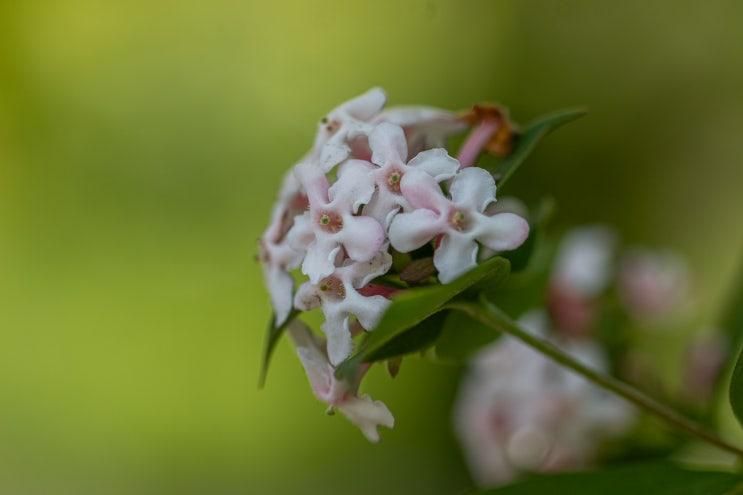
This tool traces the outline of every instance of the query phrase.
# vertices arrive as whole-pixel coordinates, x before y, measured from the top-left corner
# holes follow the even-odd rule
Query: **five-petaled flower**
[[[337,365],[349,356],[352,350],[352,338],[350,320],[353,315],[364,329],[372,331],[389,304],[389,300],[380,295],[366,297],[356,290],[365,286],[373,279],[387,272],[392,264],[391,254],[381,250],[374,258],[365,262],[354,262],[347,260],[343,266],[336,268],[332,274],[323,278],[316,283],[306,282],[297,291],[294,303],[299,310],[310,310],[321,306],[325,319],[322,328],[328,340],[328,355],[332,364]]]
[[[363,210],[364,214],[370,215],[388,227],[391,217],[401,209],[409,210],[410,206],[401,193],[401,182],[407,171],[413,169],[424,171],[433,177],[438,183],[454,176],[460,164],[453,158],[449,156],[445,149],[438,148],[422,151],[408,162],[408,147],[403,129],[396,125],[389,123],[381,123],[372,132],[369,137],[369,145],[372,154],[371,159],[372,164],[371,172],[377,187],[377,191]]]
[[[374,183],[365,164],[356,160],[350,160],[340,169],[338,180],[331,186],[322,170],[313,163],[304,163],[297,166],[295,172],[307,193],[309,202],[309,210],[302,215],[296,217],[294,226],[288,233],[289,244],[296,250],[306,252],[302,265],[302,272],[309,276],[311,282],[316,284],[323,278],[329,276],[346,255],[352,260],[363,262],[371,260],[380,250],[385,240],[385,233],[381,224],[371,217],[354,215],[362,205],[368,203],[374,192]]]
[[[478,242],[495,251],[512,250],[521,245],[528,236],[529,226],[527,221],[512,213],[499,213],[489,217],[483,213],[486,207],[495,200],[496,185],[493,177],[484,169],[473,167],[458,171],[449,188],[451,199],[447,198],[434,178],[420,170],[408,170],[401,182],[401,192],[415,210],[396,215],[390,224],[389,237],[392,247],[401,252],[411,252],[438,236],[442,236],[434,254],[434,264],[439,272],[439,280],[443,283],[450,282],[476,265],[477,261]]]

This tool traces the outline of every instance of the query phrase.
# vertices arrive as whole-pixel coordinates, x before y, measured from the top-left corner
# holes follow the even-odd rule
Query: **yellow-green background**
[[[743,3],[732,1],[327,1],[209,1],[1,0],[0,5],[0,494],[460,493],[469,480],[450,430],[450,406],[456,386],[456,371],[411,359],[394,382],[378,371],[366,386],[395,412],[397,427],[372,446],[342,417],[329,418],[310,394],[300,367],[286,342],[279,347],[266,390],[256,389],[258,361],[269,308],[253,253],[281,175],[310,145],[317,120],[333,105],[376,84],[385,87],[392,103],[428,103],[458,110],[483,99],[507,103],[518,122],[560,107],[586,104],[592,114],[550,138],[508,188],[529,200],[551,193],[559,202],[558,224],[605,220],[616,224],[630,241],[671,246],[691,257],[702,307],[714,312],[733,275],[743,238],[741,187],[743,183]]]

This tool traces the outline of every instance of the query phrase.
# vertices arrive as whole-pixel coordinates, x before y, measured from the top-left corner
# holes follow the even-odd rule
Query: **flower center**
[[[341,217],[337,214],[333,212],[322,212],[318,218],[318,223],[322,229],[326,231],[331,233],[335,233],[341,230],[343,226],[343,221]]]
[[[449,220],[449,224],[457,230],[462,231],[467,228],[467,218],[464,212],[456,210],[451,213]]]
[[[400,184],[403,174],[400,170],[395,169],[388,174],[386,182],[389,190],[396,193],[400,193]]]
[[[341,280],[336,277],[331,276],[323,279],[318,283],[318,288],[324,296],[330,297],[334,299],[345,299],[345,288]]]

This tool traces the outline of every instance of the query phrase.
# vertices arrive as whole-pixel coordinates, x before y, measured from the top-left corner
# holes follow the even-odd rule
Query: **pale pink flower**
[[[394,418],[384,403],[373,400],[368,395],[358,395],[359,382],[368,367],[364,367],[353,381],[337,380],[334,375],[335,369],[329,361],[324,348],[324,342],[318,338],[303,324],[295,319],[288,327],[288,332],[294,344],[316,397],[327,404],[333,409],[337,409],[362,431],[365,437],[372,442],[379,442],[378,426],[384,426],[391,429],[394,425]]]
[[[444,195],[434,177],[416,169],[408,170],[401,182],[402,194],[414,210],[396,215],[390,224],[389,236],[392,247],[401,252],[409,252],[419,248],[436,237],[442,236],[434,254],[434,264],[439,272],[439,280],[443,283],[449,282],[476,266],[478,242],[495,251],[512,250],[521,245],[528,236],[529,225],[524,219],[511,213],[504,213],[488,216],[483,213],[487,206],[495,200],[496,187],[492,175],[483,169],[472,167],[460,171],[454,178],[449,189],[451,200]]]
[[[284,178],[278,199],[272,211],[271,223],[260,239],[260,259],[267,288],[269,292],[275,315],[275,325],[279,326],[287,319],[292,307],[293,279],[288,272],[302,264],[303,253],[292,248],[287,241],[286,234],[293,225],[295,216],[305,210],[307,203],[307,199],[291,170]]]
[[[613,231],[603,226],[589,226],[574,229],[566,234],[559,245],[548,289],[548,308],[556,330],[563,333],[575,336],[586,335],[592,333],[598,314],[596,303],[599,297],[608,287],[614,275],[614,262],[616,238]]]
[[[387,272],[392,262],[390,254],[385,251],[380,251],[371,260],[363,262],[353,262],[348,259],[345,265],[337,268],[330,275],[323,278],[316,283],[307,282],[300,286],[295,296],[294,306],[301,310],[310,310],[321,306],[325,319],[322,328],[328,340],[328,355],[332,364],[337,365],[351,354],[353,344],[349,318],[354,317],[365,330],[373,330],[391,301],[380,295],[365,297],[356,290],[365,286],[373,279]]]
[[[435,148],[444,148],[449,137],[463,132],[467,127],[467,123],[456,113],[432,107],[422,106],[397,106],[385,110],[373,119],[373,123],[387,122],[401,127],[404,131],[408,148],[408,154],[402,158],[410,159],[422,151]]]
[[[344,164],[343,172],[335,183],[331,186],[321,169],[312,163],[305,163],[296,167],[295,173],[307,193],[309,202],[309,210],[295,219],[295,224],[288,234],[289,243],[295,250],[306,252],[302,265],[302,272],[309,276],[311,282],[316,283],[333,272],[337,263],[346,256],[355,261],[365,262],[371,260],[379,251],[385,240],[385,233],[381,224],[371,217],[354,215],[362,205],[368,203],[374,192],[374,183],[365,164],[355,159]]]
[[[619,294],[622,301],[631,315],[635,318],[642,321],[654,321],[671,316],[677,311],[681,309],[684,302],[688,302],[689,288],[688,269],[683,259],[671,252],[655,252],[643,249],[634,249],[624,256],[621,261],[619,273]]]
[[[601,442],[626,431],[635,417],[635,411],[629,404],[607,393],[516,340],[505,336],[482,352],[474,359],[470,372],[463,382],[455,408],[455,426],[473,477],[481,486],[495,486],[509,482],[523,473],[535,471],[554,471],[584,467],[592,461]],[[596,343],[582,340],[563,340],[556,343],[566,352],[584,364],[602,372],[607,368],[606,359]],[[533,334],[544,337],[549,323],[544,313],[537,311],[524,315],[520,322]]]
[[[377,189],[371,200],[364,208],[363,213],[376,219],[384,225],[389,225],[392,216],[401,209],[411,209],[409,205],[403,196],[400,188],[402,179],[408,170],[417,169],[429,174],[438,182],[448,179],[454,176],[459,166],[458,162],[443,149],[439,148],[422,151],[408,162],[408,148],[402,127],[388,123],[381,123],[375,127],[369,137],[369,145],[372,153],[370,171],[374,179]]]
[[[382,89],[374,87],[365,93],[342,104],[331,111],[320,122],[313,149],[324,172],[328,172],[336,165],[347,159],[352,153],[352,147],[357,139],[363,140],[374,127],[369,121],[379,114],[386,102],[386,94]]]

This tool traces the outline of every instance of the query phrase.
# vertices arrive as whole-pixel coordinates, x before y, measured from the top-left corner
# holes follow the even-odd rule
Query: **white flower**
[[[402,127],[405,133],[408,149],[408,154],[405,158],[411,158],[420,152],[428,149],[445,147],[447,138],[462,132],[467,128],[467,123],[456,113],[432,107],[420,106],[398,106],[385,110],[373,119],[373,123],[387,122]]]
[[[316,283],[333,272],[338,259],[344,257],[341,248],[350,259],[363,262],[371,260],[379,251],[385,240],[384,228],[372,217],[355,215],[361,206],[369,202],[374,191],[374,183],[366,165],[356,160],[351,160],[345,164],[337,181],[331,186],[324,174],[316,165],[309,163],[299,164],[294,171],[307,193],[309,202],[309,210],[301,216],[296,217],[294,226],[288,233],[289,244],[297,251],[307,251],[302,264],[302,272],[309,276],[311,282]]]
[[[640,321],[654,321],[670,316],[676,311],[682,309],[682,304],[687,301],[689,293],[689,279],[687,266],[682,258],[672,252],[655,252],[643,249],[633,249],[626,254],[621,261],[618,280],[620,298],[632,316]]]
[[[427,150],[420,153],[408,162],[408,148],[403,128],[389,123],[381,123],[375,127],[369,137],[369,145],[372,153],[371,161],[375,166],[371,166],[371,173],[374,179],[377,189],[370,202],[364,208],[363,213],[376,219],[384,225],[388,226],[391,218],[400,208],[411,209],[400,190],[401,181],[407,171],[413,168],[426,172],[439,182],[453,177],[459,167],[459,163],[444,150],[440,148]]]
[[[284,178],[278,199],[273,209],[270,223],[260,240],[260,253],[259,257],[263,269],[264,279],[270,295],[275,314],[275,325],[279,326],[287,319],[292,307],[293,280],[288,271],[298,267],[302,261],[303,253],[292,248],[287,242],[286,235],[293,224],[294,217],[306,208],[307,200],[291,170]]]
[[[426,173],[414,169],[407,172],[401,182],[401,190],[405,198],[415,210],[396,215],[390,226],[389,236],[392,247],[401,252],[409,252],[422,246],[437,236],[441,235],[441,241],[434,254],[434,264],[439,272],[439,278],[442,283],[448,283],[475,266],[479,242],[495,251],[511,250],[521,245],[528,236],[529,226],[524,219],[511,213],[504,213],[488,216],[483,213],[486,207],[495,200],[496,187],[492,176],[483,169],[473,167],[459,171],[453,180],[450,189],[451,200],[445,197],[435,179]]]
[[[314,284],[306,281],[296,292],[294,304],[300,310],[310,310],[321,306],[325,319],[322,328],[328,339],[328,354],[332,364],[337,365],[349,356],[352,350],[352,338],[350,326],[350,317],[354,315],[362,327],[367,330],[371,330],[376,326],[390,302],[382,296],[365,297],[356,290],[365,286],[374,278],[388,272],[392,262],[391,256],[385,251],[379,251],[374,258],[365,262],[348,262],[344,266],[336,268],[333,273]]]
[[[594,297],[604,290],[608,285],[612,275],[616,237],[610,229],[602,226],[592,226],[574,229],[567,234],[561,242],[556,259],[552,277],[553,282],[567,288],[583,297]]]
[[[337,409],[362,431],[365,437],[372,442],[379,441],[378,426],[384,426],[391,429],[394,425],[394,418],[384,403],[372,400],[369,396],[357,394],[359,382],[365,370],[352,382],[337,380],[334,375],[335,369],[328,360],[322,341],[316,337],[312,333],[304,324],[296,320],[288,326],[288,332],[295,345],[299,357],[302,363],[316,397],[333,408]]]
[[[347,159],[351,155],[353,142],[358,138],[364,138],[374,127],[368,122],[380,113],[386,102],[386,93],[380,88],[372,88],[367,92],[348,101],[337,107],[321,120],[315,141],[314,150],[318,155],[319,163],[324,172],[331,170],[334,166]]]
[[[606,393],[581,377],[549,360],[518,341],[505,336],[477,356],[469,373],[462,385],[455,408],[455,425],[473,476],[481,486],[494,486],[508,482],[522,473],[530,471],[551,471],[583,467],[592,460],[601,441],[626,431],[634,417],[634,409],[624,401]],[[606,361],[600,349],[593,342],[572,340],[559,343],[562,349],[579,361],[600,371],[606,370]],[[546,333],[547,319],[543,312],[530,312],[520,322],[534,334],[542,336]]]

